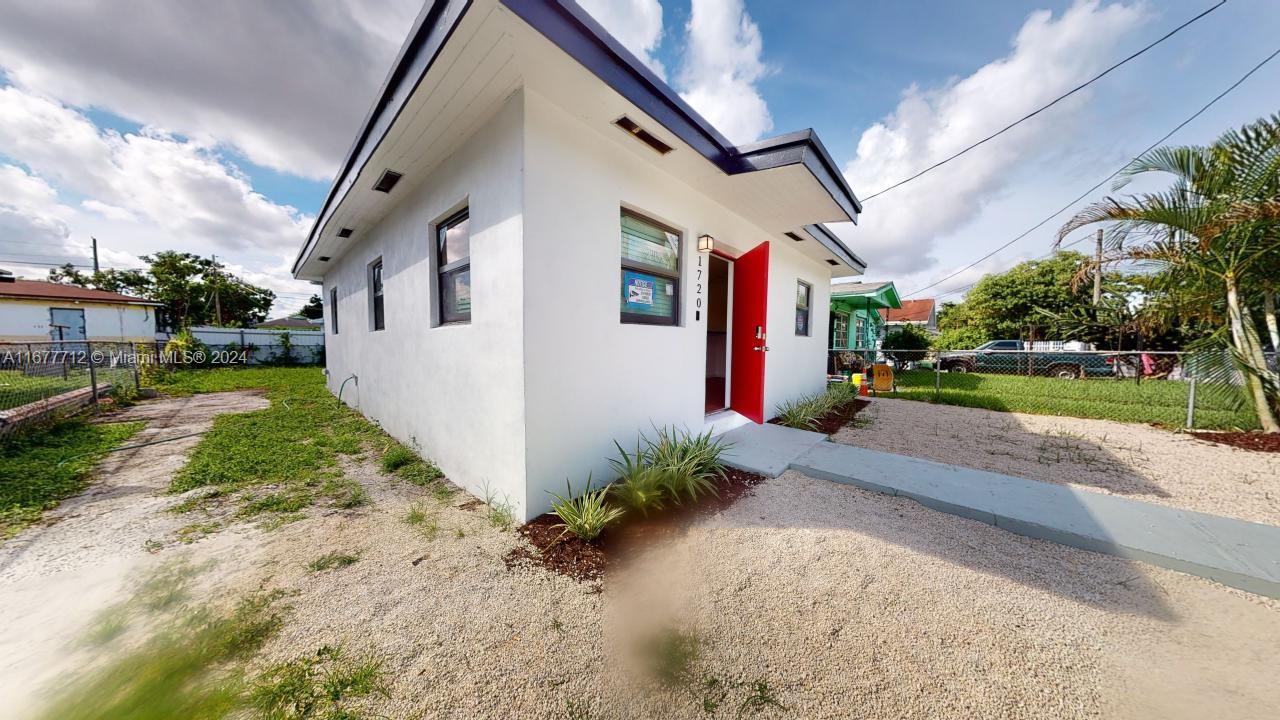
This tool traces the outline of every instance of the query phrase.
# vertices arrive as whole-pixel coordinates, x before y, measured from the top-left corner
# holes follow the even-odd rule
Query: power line
[[[1123,65],[1140,56],[1202,18],[1206,16],[1225,4],[1228,0],[1220,0],[1218,3],[1178,26],[1158,39],[1103,71],[1097,75],[1030,113],[1007,125],[993,134],[987,136],[952,155],[908,177],[870,195],[863,199],[864,203],[918,178],[948,163],[1010,130],[1020,124],[1034,117],[1099,80]]]
[[[10,259],[0,259],[0,263],[9,263],[17,265],[33,266],[62,267],[66,265],[71,265],[77,268],[91,269],[92,265],[86,265],[71,263],[52,263]]]
[[[1280,54],[1280,49],[1277,49],[1194,113],[1123,165],[1055,212],[1046,217],[1024,232],[978,259],[953,273],[931,284],[900,296],[906,298],[934,287],[973,267],[1027,236],[1087,197],[1119,174],[1133,162],[1164,142],[1190,123],[1231,92],[1273,59]]]

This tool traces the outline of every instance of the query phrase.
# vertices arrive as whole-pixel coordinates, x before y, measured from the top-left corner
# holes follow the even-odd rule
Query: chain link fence
[[[1041,350],[915,351],[831,350],[828,370],[834,381],[859,372],[874,376],[874,365],[888,365],[894,372],[889,396],[997,410],[1104,419],[1198,429],[1256,429],[1257,420],[1241,389],[1243,376],[1226,381],[1208,379],[1215,376],[1204,355],[1177,352]],[[1272,370],[1276,370],[1276,355],[1267,357]]]
[[[0,343],[0,435],[6,434],[20,424],[95,403],[105,396],[120,394],[132,396],[139,390],[142,369],[146,364],[158,362],[155,343],[77,342]]]

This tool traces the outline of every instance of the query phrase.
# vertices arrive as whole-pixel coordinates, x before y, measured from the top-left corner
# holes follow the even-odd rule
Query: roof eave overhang
[[[825,248],[841,262],[861,274],[866,271],[866,263],[849,249],[838,237],[822,224],[818,223],[804,226],[804,231]]]
[[[863,207],[816,134],[810,129],[735,147],[573,0],[498,0],[501,4],[666,129],[729,176],[799,164],[808,170],[844,215],[842,219],[855,223]],[[292,270],[296,278],[314,248],[326,224],[397,117],[472,4],[471,0],[434,0],[419,15],[332,186]],[[808,225],[805,229],[839,261],[861,272],[866,266],[841,240],[820,225]]]
[[[76,298],[61,296],[29,295],[24,294],[0,294],[0,301],[7,300],[16,300],[73,303],[86,303],[116,305],[152,306],[158,307],[163,305],[163,303],[141,299],[132,299],[128,300],[95,298]]]

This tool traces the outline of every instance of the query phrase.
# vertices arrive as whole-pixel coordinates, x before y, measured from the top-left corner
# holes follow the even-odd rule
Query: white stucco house
[[[154,342],[156,328],[156,309],[160,304],[149,300],[115,293],[43,281],[16,279],[6,272],[0,272],[0,343],[43,343],[64,341]]]
[[[324,286],[328,387],[390,433],[434,459],[453,481],[475,494],[508,502],[524,521],[550,508],[547,491],[608,480],[614,439],[628,447],[654,424],[719,429],[769,419],[780,401],[824,389],[830,278],[862,274],[865,265],[822,222],[856,221],[861,205],[815,134],[806,130],[736,148],[571,0],[436,0],[423,9],[341,168],[292,271]]]

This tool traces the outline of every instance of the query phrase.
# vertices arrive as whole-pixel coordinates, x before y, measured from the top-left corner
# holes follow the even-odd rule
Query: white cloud
[[[12,86],[0,89],[0,146],[9,157],[54,181],[59,188],[88,196],[83,206],[113,220],[140,218],[176,236],[226,250],[256,248],[297,249],[311,220],[291,207],[276,204],[254,191],[246,178],[206,145],[148,130],[138,135],[99,130],[86,116],[71,108]]]
[[[1117,43],[1147,18],[1141,6],[1113,4],[1104,6],[1097,0],[1078,2],[1057,18],[1045,10],[1032,13],[1017,34],[1010,54],[938,89],[907,88],[894,112],[862,133],[855,158],[845,166],[845,174],[853,187],[864,197],[937,162],[1054,98],[1101,70],[1115,58]],[[919,272],[934,264],[935,242],[974,220],[984,205],[1000,196],[1013,173],[1074,139],[1081,124],[1078,112],[1090,99],[1088,90],[957,160],[879,198],[868,200],[858,228],[836,228],[878,272],[902,275]],[[946,288],[965,284],[948,281]]]
[[[666,68],[653,54],[661,42],[663,31],[663,8],[658,0],[579,0],[579,4],[614,37],[641,60],[660,77],[666,79]]]
[[[746,12],[742,0],[692,0],[691,14],[687,26],[687,51],[680,75],[683,98],[731,141],[740,145],[756,140],[774,127],[766,102],[754,85],[771,71],[762,59],[763,45],[759,28]]]
[[[66,258],[83,265],[89,262],[88,237],[100,238],[100,258],[104,267],[142,267],[140,256],[163,248],[219,256],[247,279],[274,290],[294,294],[277,301],[277,313],[297,309],[313,288],[290,277],[289,265],[313,219],[290,207],[277,204],[253,190],[247,178],[208,144],[175,138],[151,129],[128,135],[98,128],[79,111],[12,86],[0,89],[0,153],[27,168],[0,164],[0,257],[8,261],[4,266],[28,277],[43,277],[48,268],[34,263]],[[64,203],[59,193],[85,197],[75,206]]]
[[[188,137],[214,138],[241,151],[254,163],[315,179],[332,176],[417,12],[422,8],[421,0],[380,1],[375,9],[358,0],[311,3],[285,2],[144,2],[140,0],[88,3],[65,0],[0,0],[0,64],[12,83],[77,107],[99,107],[134,121]]]

